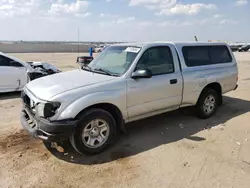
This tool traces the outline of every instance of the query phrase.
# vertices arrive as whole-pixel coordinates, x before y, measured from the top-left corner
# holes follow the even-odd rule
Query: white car
[[[94,48],[94,52],[99,53],[97,52],[102,52],[105,47],[105,45],[101,45],[99,46]]]
[[[30,81],[40,77],[60,72],[61,71],[54,66],[45,62],[25,62],[18,59],[10,56],[1,52],[0,53],[0,93],[7,92],[18,91],[22,90],[25,85]]]

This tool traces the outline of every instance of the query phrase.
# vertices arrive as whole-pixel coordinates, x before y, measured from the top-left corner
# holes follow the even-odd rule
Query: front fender
[[[126,102],[126,92],[124,91],[117,91],[111,90],[113,91],[104,91],[92,93],[86,95],[76,100],[65,108],[60,114],[57,119],[58,120],[70,119],[74,119],[81,111],[93,105],[99,104],[102,103],[107,103],[115,105],[121,112],[123,116],[124,119],[127,119]]]

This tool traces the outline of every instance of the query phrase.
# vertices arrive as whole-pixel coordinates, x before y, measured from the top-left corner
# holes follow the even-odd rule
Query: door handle
[[[170,84],[176,84],[177,83],[177,79],[171,79],[170,82]]]

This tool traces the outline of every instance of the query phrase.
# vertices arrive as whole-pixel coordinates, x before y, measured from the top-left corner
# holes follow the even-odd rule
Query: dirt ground
[[[19,119],[21,104],[19,97],[20,93],[0,94],[0,187],[88,187],[138,187],[201,188],[249,188],[250,184],[250,60],[250,53],[245,53],[235,53],[239,68],[239,88],[224,96],[224,103],[219,109],[216,115],[210,119],[206,120],[197,119],[189,109],[175,111],[144,120],[135,122],[127,125],[127,134],[120,135],[117,144],[105,152],[98,155],[90,157],[78,155],[69,147],[68,143],[61,143],[65,150],[62,154],[47,144],[32,138],[23,131]],[[63,53],[59,54],[11,54],[24,60],[44,60],[56,65],[64,71],[76,68],[76,54]]]

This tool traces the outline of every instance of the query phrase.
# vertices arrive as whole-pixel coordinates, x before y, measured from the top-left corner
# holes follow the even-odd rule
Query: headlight
[[[52,103],[48,102],[49,103],[38,103],[36,106],[36,111],[37,115],[41,117],[45,117],[45,118],[54,116],[58,108],[60,107],[60,103],[56,102]]]

